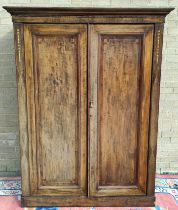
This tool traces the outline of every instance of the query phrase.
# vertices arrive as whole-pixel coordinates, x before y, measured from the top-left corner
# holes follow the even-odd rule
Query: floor
[[[178,210],[178,175],[157,175],[156,178],[156,185],[155,189],[156,195],[156,205],[154,208],[148,207],[150,208],[132,207],[127,208],[119,207],[114,207],[116,208],[110,207],[105,208],[101,207],[95,207],[89,208],[80,207],[82,208],[75,207],[71,208],[57,207],[52,207],[46,208],[42,207],[34,208],[21,208],[20,206],[21,188],[21,181],[20,177],[15,177],[11,178],[11,177],[6,178],[4,177],[0,177],[0,210],[60,210],[113,210],[165,210]]]

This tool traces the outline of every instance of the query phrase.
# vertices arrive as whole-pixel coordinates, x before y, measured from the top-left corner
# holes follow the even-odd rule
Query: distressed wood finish
[[[19,119],[19,125],[20,133],[19,131],[20,141],[20,148],[21,164],[21,168],[22,174],[21,172],[22,183],[23,189],[22,187],[22,192],[24,196],[29,196],[30,194],[30,187],[29,166],[29,158],[28,160],[29,154],[29,144],[28,131],[27,124],[28,126],[27,108],[26,87],[26,70],[25,66],[24,45],[24,29],[23,24],[14,24],[14,29],[15,49],[16,66],[17,74],[16,72],[17,77],[18,93],[18,99]]]
[[[154,45],[153,65],[152,72],[152,76],[151,95],[150,116],[150,120],[149,131],[150,129],[149,136],[149,144],[148,163],[149,163],[148,168],[148,181],[147,194],[150,195],[154,195],[155,191],[155,181],[156,161],[157,140],[158,124],[159,103],[160,87],[161,67],[162,53],[163,35],[163,31],[164,25],[162,24],[155,24]]]
[[[54,16],[40,17],[13,16],[13,22],[26,23],[54,23],[58,24],[61,23],[61,24],[65,23],[69,24],[73,23],[81,23],[85,24],[90,23],[90,24],[94,23],[98,23],[106,24],[104,23],[112,24],[116,24],[123,23],[127,24],[132,23],[138,24],[149,23],[161,23],[165,20],[163,16],[153,16],[137,15],[139,16],[133,15],[135,16],[129,15],[112,15],[104,16],[100,15],[84,16],[68,16],[64,15],[66,16],[58,16],[52,17]]]
[[[91,195],[100,196],[135,195],[146,195],[148,138],[150,87],[151,71],[152,59],[153,25],[125,25],[121,26],[113,25],[94,25],[91,30],[91,46],[90,73],[91,93],[90,100],[93,102],[90,111],[90,191]]]
[[[86,138],[86,45],[86,34],[87,30],[86,26],[78,25],[62,25],[58,26],[46,25],[27,25],[24,29],[25,47],[26,45],[25,53],[27,90],[29,123],[30,147],[29,159],[30,165],[31,188],[32,194],[59,195],[86,195],[86,150],[87,145]]]
[[[75,8],[77,7],[71,8],[66,8],[60,7],[62,8],[51,7],[47,8],[33,7],[4,7],[12,16],[14,22],[21,22],[25,23],[29,22],[40,23],[46,22],[44,23],[155,23],[159,23],[164,22],[165,16],[174,8],[115,8]]]
[[[79,206],[85,207],[89,206],[91,207],[95,206],[114,207],[132,207],[148,207],[153,206],[154,200],[155,202],[155,197],[153,196],[130,196],[124,197],[126,196],[114,197],[97,197],[99,198],[91,197],[90,198],[86,197],[67,198],[61,197],[38,197],[40,196],[33,197],[25,196],[27,197],[22,197],[22,206],[31,206],[33,207],[40,206],[40,204],[44,206],[61,206],[59,207],[65,206],[74,207],[72,206],[78,207]]]
[[[18,91],[20,138],[22,182],[22,206],[141,206],[154,206],[154,190],[156,155],[156,146],[161,64],[161,59],[163,28],[165,17],[173,8],[92,8],[53,8],[21,7],[3,7],[11,13],[14,25]]]
[[[67,15],[74,16],[81,15],[79,16],[85,15],[83,16],[90,15],[88,16],[95,15],[144,15],[166,16],[170,11],[174,9],[175,8],[163,8],[165,7],[159,8],[93,8],[89,8],[81,7],[83,8],[72,7],[74,8],[68,7],[26,7],[20,6],[22,7],[14,6],[4,6],[3,8],[7,10],[11,15],[30,16],[40,16],[44,17],[48,16],[52,16],[63,15],[61,16]]]

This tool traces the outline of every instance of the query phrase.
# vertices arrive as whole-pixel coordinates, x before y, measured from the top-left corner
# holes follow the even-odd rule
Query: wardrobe
[[[155,197],[154,195],[158,109],[159,101],[163,28],[165,17],[173,8],[93,8],[23,7],[4,7],[12,16],[14,27],[14,33],[17,75],[19,115],[22,186],[22,206],[139,206],[154,206]]]

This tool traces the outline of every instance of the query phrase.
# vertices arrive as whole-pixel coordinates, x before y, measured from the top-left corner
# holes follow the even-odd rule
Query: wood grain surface
[[[14,33],[17,72],[19,115],[22,185],[22,206],[29,206],[129,206],[153,206],[155,201],[154,190],[156,156],[156,146],[161,64],[161,58],[164,17],[174,8],[69,8],[13,7],[3,7],[11,13],[14,24]]]
[[[161,68],[162,55],[163,37],[163,33],[164,25],[162,24],[155,24],[154,44],[153,57],[152,78],[151,83],[152,81],[151,90],[151,94],[150,115],[150,120],[149,131],[150,129],[149,136],[149,144],[148,163],[149,161],[148,170],[148,179],[147,194],[151,196],[152,195],[154,195],[155,191],[155,180],[156,162],[157,144],[158,124],[159,103],[160,92],[160,88]]]
[[[12,20],[15,22],[27,23],[31,22],[36,23],[141,23],[163,23],[166,15],[175,8],[116,8],[81,8],[73,7],[75,8],[67,7],[29,7],[7,6],[2,7],[7,10],[12,16]]]
[[[77,25],[75,26],[55,26],[39,25],[37,26],[29,26],[25,27],[25,36],[26,52],[29,56],[26,56],[27,78],[27,91],[29,103],[29,114],[31,117],[29,120],[31,136],[30,142],[31,151],[30,156],[32,179],[35,183],[32,187],[36,193],[51,194],[58,194],[62,193],[71,194],[71,192],[75,192],[79,194],[86,194],[86,149],[87,145],[86,140],[86,39],[86,26]],[[37,188],[41,189],[39,193]]]
[[[29,166],[29,147],[28,126],[27,105],[26,84],[26,76],[25,59],[25,55],[24,50],[25,52],[24,45],[24,28],[23,24],[14,24],[14,37],[16,65],[17,84],[18,88],[17,87],[18,93],[18,107],[19,121],[19,125],[20,133],[19,131],[20,143],[20,150],[21,168],[22,190],[23,195],[25,196],[29,196],[30,194],[30,187]]]
[[[96,25],[92,25],[90,35],[92,40],[91,45],[90,73],[91,77],[90,81],[91,85],[90,89],[92,106],[90,110],[90,181],[90,188],[91,194],[96,196],[131,195],[139,195],[146,194],[147,172],[148,133],[149,117],[150,83],[151,74],[153,34],[154,25]]]
[[[47,197],[41,196],[36,196],[34,197],[28,196],[24,197],[22,197],[22,206],[28,207],[28,206],[32,207],[43,206],[58,206],[63,207],[61,206],[76,207],[91,207],[95,206],[102,207],[111,207],[109,208],[116,207],[150,207],[154,206],[155,197],[153,196],[130,196],[110,197],[82,197],[67,197],[69,198],[60,197],[52,196],[54,197],[45,196]]]

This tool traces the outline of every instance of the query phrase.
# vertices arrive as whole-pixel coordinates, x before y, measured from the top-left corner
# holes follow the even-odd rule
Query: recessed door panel
[[[102,186],[133,185],[136,181],[136,171],[137,139],[137,128],[138,108],[137,103],[139,95],[139,85],[138,85],[140,62],[141,38],[133,36],[121,38],[119,36],[107,35],[102,37],[101,38],[101,43],[100,58],[102,63],[100,67],[100,71],[98,87],[98,125],[99,163],[100,167],[99,176],[99,184]]]
[[[150,87],[151,70],[152,52],[153,26],[149,25],[145,26],[141,25],[93,25],[90,29],[90,42],[91,46],[90,51],[90,194],[94,196],[140,195],[146,194],[147,172],[148,133],[149,113]]]
[[[53,195],[86,195],[86,179],[87,175],[86,168],[86,150],[87,146],[86,139],[86,73],[86,46],[87,41],[86,26],[80,25],[29,25],[25,27],[25,50],[26,58],[25,62],[27,67],[26,72],[28,102],[28,106],[30,143],[30,157],[31,189],[34,194]]]

